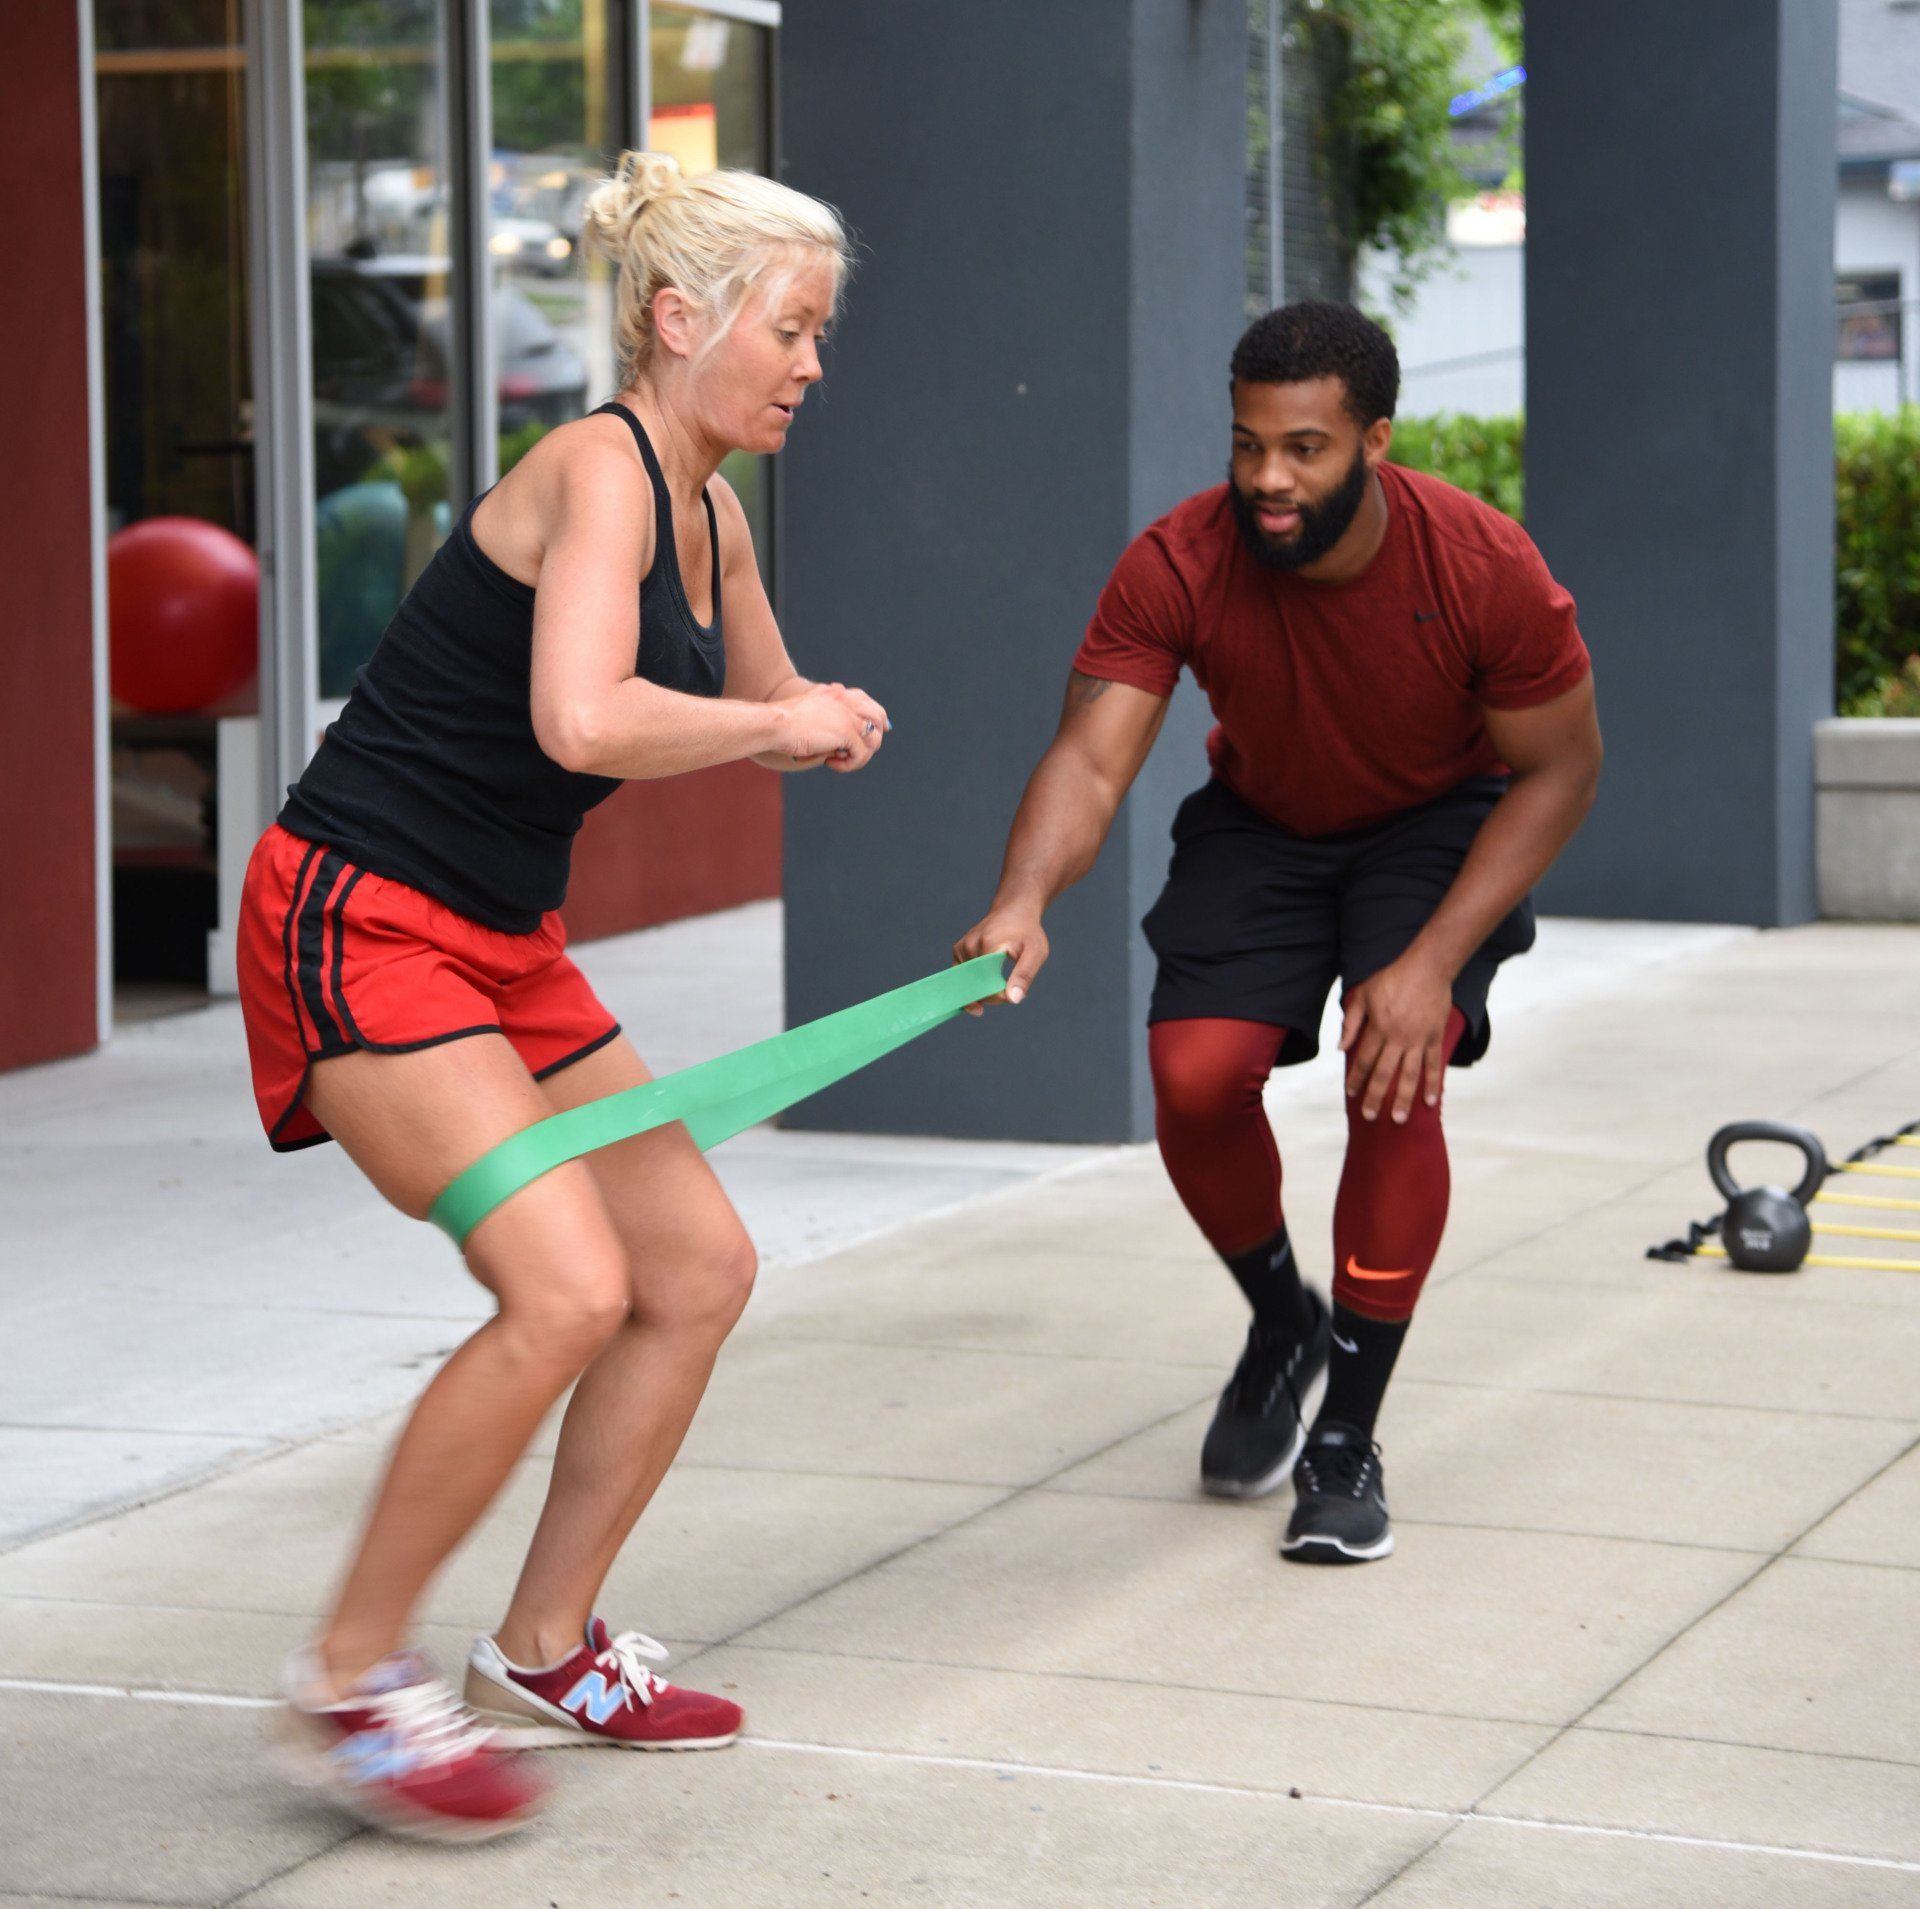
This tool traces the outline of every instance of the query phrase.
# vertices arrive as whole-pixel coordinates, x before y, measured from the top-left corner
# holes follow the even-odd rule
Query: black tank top
[[[470,529],[476,498],[408,593],[278,816],[294,835],[326,844],[352,863],[417,888],[477,922],[506,932],[530,933],[566,893],[572,839],[586,812],[619,787],[617,779],[566,771],[541,751],[532,725],[530,683],[534,589],[500,569],[480,548]],[[713,554],[713,622],[703,627],[692,613],[678,565],[670,497],[660,465],[638,417],[615,400],[597,408],[629,424],[652,483],[655,505],[655,555],[640,588],[639,677],[668,689],[705,696],[720,696],[725,683],[719,541],[711,496],[704,496]]]

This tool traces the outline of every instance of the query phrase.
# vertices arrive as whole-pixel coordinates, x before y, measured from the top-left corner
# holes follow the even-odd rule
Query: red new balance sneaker
[[[649,1670],[642,1659],[664,1662],[669,1654],[660,1644],[636,1631],[611,1637],[603,1620],[590,1618],[583,1646],[557,1665],[531,1670],[506,1661],[492,1637],[478,1639],[470,1656],[465,1691],[467,1704],[507,1742],[526,1746],[596,1744],[647,1750],[717,1749],[735,1741],[744,1718],[741,1708],[727,1699],[675,1687]]]
[[[342,1702],[317,1704],[309,1700],[322,1681],[316,1659],[304,1651],[289,1661],[285,1680],[288,1703],[280,1718],[282,1759],[296,1780],[324,1792],[353,1815],[402,1837],[444,1843],[480,1842],[509,1834],[532,1822],[545,1803],[548,1787],[521,1758],[507,1754],[415,1652],[385,1658]]]

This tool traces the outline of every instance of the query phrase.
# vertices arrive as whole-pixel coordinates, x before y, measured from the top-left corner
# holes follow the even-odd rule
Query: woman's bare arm
[[[647,475],[628,450],[606,437],[582,433],[555,447],[537,500],[542,531],[533,631],[532,719],[539,746],[557,763],[576,772],[647,780],[767,754],[795,760],[838,755],[853,767],[868,761],[880,737],[842,695],[814,686],[772,703],[698,697],[662,688],[637,676],[639,583],[653,557],[653,501]]]

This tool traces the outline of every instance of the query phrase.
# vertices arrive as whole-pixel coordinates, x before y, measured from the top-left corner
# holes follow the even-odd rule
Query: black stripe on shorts
[[[302,895],[308,872],[321,850],[319,844],[309,844],[303,854],[291,891],[282,929],[283,961],[283,978],[287,990],[296,1038],[304,1049],[306,1045],[294,968],[294,932]]]
[[[346,1038],[328,1005],[324,985],[324,939],[327,901],[349,865],[336,852],[325,850],[305,901],[301,906],[296,930],[299,988],[318,1038],[317,1054],[329,1055],[349,1049],[353,1044]]]

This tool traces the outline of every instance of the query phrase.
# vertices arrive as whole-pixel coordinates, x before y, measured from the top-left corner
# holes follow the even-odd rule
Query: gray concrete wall
[[[1920,922],[1920,719],[1828,719],[1816,728],[1818,892],[1821,915],[1834,919]]]
[[[1568,912],[1773,924],[1807,919],[1814,911],[1812,724],[1831,709],[1831,372],[1836,30],[1834,0],[1612,0],[1535,0],[1528,13],[1528,525],[1551,565],[1575,593],[1595,660],[1610,761],[1599,807],[1542,890],[1546,905]]]
[[[795,777],[787,789],[788,1019],[799,1022],[935,968],[989,902],[1008,825],[1025,779],[1053,732],[1069,662],[1101,583],[1129,537],[1176,501],[1222,476],[1227,453],[1226,362],[1242,319],[1246,14],[1243,0],[990,0],[963,8],[841,0],[790,7],[782,33],[784,177],[842,207],[864,251],[823,388],[811,399],[782,463],[782,614],[800,668],[864,685],[887,703],[897,727],[878,763],[860,777]],[[1142,1027],[1150,967],[1136,926],[1164,874],[1167,825],[1178,796],[1204,778],[1202,712],[1187,691],[1094,873],[1049,916],[1055,958],[1026,1006],[935,1035],[796,1111],[797,1125],[1069,1140],[1140,1139],[1152,1121]]]

